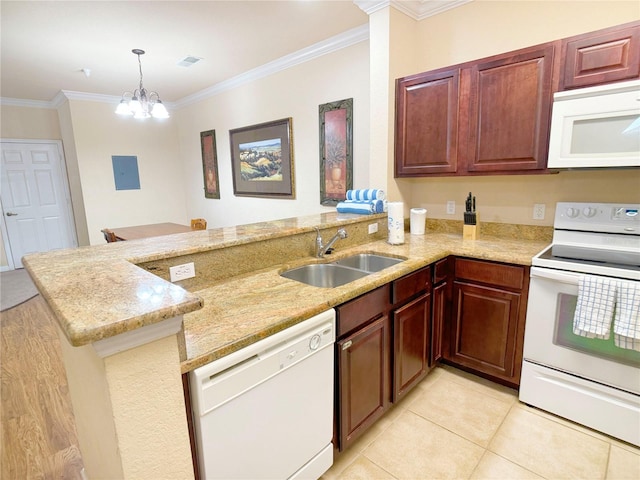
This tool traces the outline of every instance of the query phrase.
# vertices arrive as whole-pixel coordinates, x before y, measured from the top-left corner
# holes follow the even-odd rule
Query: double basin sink
[[[311,264],[291,269],[280,273],[281,276],[290,279],[309,285],[324,288],[332,288],[341,286],[392,266],[404,261],[403,259],[376,254],[367,253],[365,254],[359,254],[347,257],[328,264]]]

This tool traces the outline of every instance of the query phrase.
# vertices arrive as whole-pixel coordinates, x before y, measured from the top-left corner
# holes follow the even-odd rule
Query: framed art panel
[[[235,196],[253,196],[295,199],[292,128],[292,118],[287,118],[274,121],[231,130],[230,137],[234,192]]]
[[[218,170],[215,130],[210,130],[200,133],[203,169],[205,198],[219,199],[220,197]]]
[[[324,104],[319,106],[320,145],[320,204],[328,206],[335,205],[346,198],[346,191],[352,189],[353,179],[353,98]]]

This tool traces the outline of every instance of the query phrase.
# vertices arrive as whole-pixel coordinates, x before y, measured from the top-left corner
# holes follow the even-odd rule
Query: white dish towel
[[[580,336],[591,338],[608,339],[610,335],[611,326],[616,298],[616,292],[617,282],[613,279],[587,275],[579,277],[578,294],[578,298],[574,318],[573,329],[573,333]]]
[[[616,301],[616,309],[614,321],[614,341],[616,346],[620,348],[635,350],[640,352],[640,282],[626,281],[618,282]]]

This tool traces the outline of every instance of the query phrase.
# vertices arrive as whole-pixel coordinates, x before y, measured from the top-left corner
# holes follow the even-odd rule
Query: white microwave
[[[547,168],[640,167],[640,79],[612,84],[559,92],[554,95]]]

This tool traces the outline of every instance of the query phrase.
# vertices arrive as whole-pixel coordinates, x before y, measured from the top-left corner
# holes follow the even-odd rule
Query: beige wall
[[[210,227],[220,227],[318,213],[329,209],[320,205],[319,146],[319,105],[353,97],[354,113],[354,186],[365,187],[369,185],[369,69],[368,41],[357,44],[219,94],[177,111],[173,118],[179,129],[180,154],[184,166],[186,202],[189,216],[206,218]],[[296,199],[277,199],[234,196],[230,153],[229,130],[288,117],[292,117],[295,184]],[[199,132],[213,129],[216,133],[217,151],[221,199],[205,199],[203,191],[202,161]]]
[[[636,1],[581,1],[577,2],[525,1],[477,1],[418,22],[417,34],[405,29],[400,34],[413,42],[419,54],[413,69],[399,67],[394,70],[395,78],[479,58],[640,19],[640,4]],[[640,171],[636,169],[619,171],[605,170],[583,171],[566,171],[556,175],[488,177],[439,178],[395,181],[407,205],[428,208],[428,216],[435,218],[461,219],[464,199],[470,190],[477,196],[480,216],[484,221],[511,222],[542,225],[552,225],[556,201],[632,202],[640,203]],[[532,220],[534,203],[546,203],[546,216],[544,221]],[[449,199],[457,202],[456,215],[446,215],[446,203]]]
[[[183,169],[175,121],[154,121],[138,122],[131,118],[123,118],[114,114],[115,106],[107,103],[69,100],[69,125],[64,125],[65,129],[70,129],[72,137],[66,139],[67,143],[72,142],[82,186],[82,195],[90,244],[104,244],[103,228],[163,222],[188,223],[185,199]],[[140,181],[140,190],[116,190],[111,155],[131,155],[137,157]]]
[[[0,105],[0,137],[4,139],[29,139],[52,140],[61,140],[60,126],[58,119],[57,111],[53,109],[22,107]]]
[[[118,117],[113,112],[115,106],[107,103],[73,100],[65,102],[57,111],[44,109],[3,107],[3,137],[22,138],[54,138],[63,140],[79,245],[104,243],[101,228],[160,222],[188,223],[191,217],[205,217],[210,226],[226,226],[315,213],[328,210],[319,203],[319,142],[318,105],[351,97],[354,102],[354,186],[369,186],[369,122],[368,41],[360,43],[241,86],[173,112],[170,120],[139,122]],[[292,200],[244,197],[234,197],[229,148],[229,129],[285,118],[293,117],[294,165],[296,198]],[[203,191],[202,162],[199,132],[216,129],[221,199],[205,199]],[[111,164],[111,155],[137,155],[141,186],[140,190],[116,191]]]
[[[63,139],[80,245],[104,242],[100,230],[105,227],[167,221],[186,223],[192,217],[205,217],[211,226],[223,226],[306,214],[326,210],[319,203],[318,104],[352,97],[354,101],[354,188],[377,186],[384,181],[392,200],[402,199],[409,206],[426,206],[431,217],[459,219],[461,208],[454,217],[445,213],[446,201],[455,200],[459,207],[470,189],[478,198],[480,213],[484,220],[552,225],[554,203],[565,200],[640,202],[640,173],[636,171],[582,171],[540,176],[478,177],[393,180],[393,152],[394,78],[639,19],[640,9],[636,1],[563,2],[491,1],[478,0],[417,23],[391,7],[370,16],[370,42],[363,42],[234,89],[176,111],[168,122],[134,122],[116,117],[111,104],[73,100],[56,110],[1,106],[1,131],[2,138]],[[229,129],[292,116],[293,120],[296,200],[234,197],[229,150]],[[216,129],[221,199],[204,199],[199,132]],[[138,155],[142,189],[137,191],[115,191],[110,155]],[[547,213],[544,222],[531,220],[533,203],[546,203]],[[1,265],[7,265],[0,252]]]

